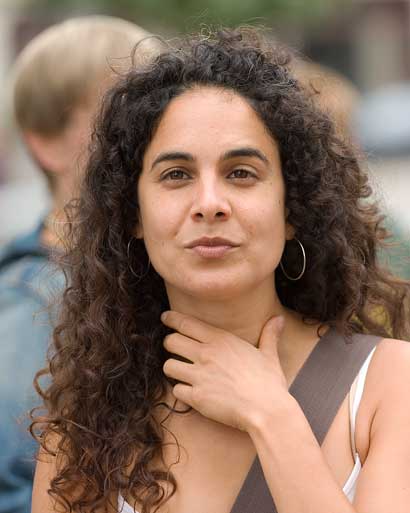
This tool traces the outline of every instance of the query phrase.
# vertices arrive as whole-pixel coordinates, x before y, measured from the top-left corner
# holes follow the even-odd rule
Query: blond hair
[[[313,97],[318,108],[326,112],[332,118],[339,135],[343,138],[351,139],[352,123],[352,118],[360,99],[360,93],[357,87],[347,78],[335,70],[314,62],[307,60],[299,59],[294,60],[293,67],[293,72],[306,90],[307,94]]]
[[[91,98],[101,94],[110,86],[117,74],[126,71],[134,61],[131,56],[135,45],[145,38],[134,57],[143,60],[157,51],[158,45],[155,39],[148,37],[149,33],[133,23],[117,18],[106,16],[87,16],[68,20],[47,29],[30,41],[17,59],[12,74],[13,102],[16,122],[22,131],[31,131],[47,136],[54,136],[60,134],[70,118],[73,109],[87,104]]]

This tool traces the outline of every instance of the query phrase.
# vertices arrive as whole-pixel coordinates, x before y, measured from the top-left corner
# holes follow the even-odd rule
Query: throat
[[[257,346],[264,325],[272,316],[286,315],[286,311],[279,301],[271,281],[267,290],[263,287],[229,300],[208,300],[185,295],[171,287],[167,286],[170,308],[175,311],[194,317],[209,325],[223,330]]]

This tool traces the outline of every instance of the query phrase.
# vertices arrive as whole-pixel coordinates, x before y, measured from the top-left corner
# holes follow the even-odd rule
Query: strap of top
[[[292,384],[289,391],[297,400],[309,422],[319,444],[321,445],[334,418],[343,400],[348,394],[350,387],[366,358],[379,341],[380,337],[368,335],[353,335],[351,339],[347,339],[333,329],[329,329],[316,345]]]
[[[296,377],[289,390],[298,402],[306,417],[320,446],[343,400],[347,395],[351,385],[361,366],[371,350],[375,347],[380,338],[368,335],[354,335],[349,341],[334,329],[329,329],[320,339],[309,356]],[[275,505],[262,471],[261,465],[258,457],[256,457],[230,513],[277,513]]]
[[[376,348],[373,349],[366,359],[359,372],[350,390],[349,397],[350,428],[351,445],[353,458],[355,459],[356,451],[355,437],[356,421],[357,414],[362,397],[364,389],[367,374],[368,370],[371,360]]]

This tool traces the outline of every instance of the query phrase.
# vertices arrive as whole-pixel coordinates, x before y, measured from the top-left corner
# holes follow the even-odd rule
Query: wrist
[[[252,439],[256,439],[262,437],[266,434],[272,435],[278,427],[289,423],[289,419],[293,418],[300,409],[299,405],[292,395],[288,394],[285,395],[278,401],[273,404],[265,404],[261,407],[253,410],[248,419],[247,428],[247,432]]]

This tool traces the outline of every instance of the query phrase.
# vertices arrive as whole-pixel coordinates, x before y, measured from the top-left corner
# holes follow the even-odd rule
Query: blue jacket
[[[48,252],[40,243],[41,226],[29,234],[15,240],[0,252],[0,513],[29,513],[31,509],[31,498],[33,474],[35,465],[36,444],[27,431],[29,423],[27,411],[41,403],[33,387],[33,379],[35,374],[45,363],[47,348],[51,334],[50,312],[49,305],[53,297],[61,292],[63,281],[62,276],[48,263]]]

